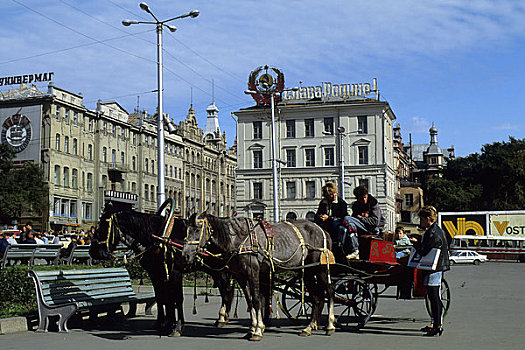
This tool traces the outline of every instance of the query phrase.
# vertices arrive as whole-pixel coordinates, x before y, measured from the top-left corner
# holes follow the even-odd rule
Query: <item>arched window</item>
[[[306,219],[310,221],[314,222],[315,218],[315,213],[311,211],[306,214]]]
[[[291,212],[287,213],[286,217],[286,221],[293,221],[297,220],[297,216],[294,212]]]
[[[55,148],[57,151],[60,151],[60,134],[57,133],[56,135],[56,139]]]

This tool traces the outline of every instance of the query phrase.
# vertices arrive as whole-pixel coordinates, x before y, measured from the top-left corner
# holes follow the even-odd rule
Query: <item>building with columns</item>
[[[395,223],[395,212],[396,176],[394,167],[392,123],[396,118],[387,101],[359,96],[319,96],[311,94],[306,90],[288,96],[275,107],[279,197],[281,220],[312,219],[321,198],[321,187],[330,180],[341,186],[341,174],[344,170],[344,199],[349,203],[354,202],[353,189],[359,185],[367,186],[371,194],[377,198],[387,220],[387,230],[393,230]],[[234,112],[238,119],[237,136],[238,158],[237,183],[237,208],[240,213],[252,217],[273,218],[273,191],[271,137],[271,108],[267,105],[257,105]]]
[[[144,111],[130,114],[115,101],[106,102],[98,101],[96,110],[89,110],[83,104],[83,96],[57,87],[50,83],[47,92],[40,91],[34,86],[23,86],[0,95],[0,124],[6,124],[7,133],[17,136],[20,140],[8,141],[17,150],[15,164],[32,161],[41,165],[49,188],[49,205],[40,216],[28,216],[20,219],[33,221],[36,228],[45,230],[86,229],[96,224],[105,203],[110,200],[121,205],[131,207],[142,212],[157,212],[157,126],[155,116]],[[233,209],[234,199],[234,170],[236,166],[236,151],[226,147],[226,134],[221,134],[218,126],[218,109],[214,106],[213,112],[208,111],[208,123],[212,123],[216,133],[204,135],[199,127],[192,106],[185,120],[181,122],[174,134],[165,133],[165,196],[174,198],[176,209],[183,215],[208,208],[217,215],[229,215]],[[9,120],[23,116],[28,120],[24,133],[11,127]]]

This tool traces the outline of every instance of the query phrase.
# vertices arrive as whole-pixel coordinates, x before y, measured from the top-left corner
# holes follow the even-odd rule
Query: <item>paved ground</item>
[[[213,349],[249,347],[253,349],[359,349],[499,349],[522,349],[525,327],[525,264],[489,262],[480,266],[456,266],[446,276],[452,291],[451,309],[444,323],[445,332],[442,337],[424,338],[418,330],[427,323],[428,319],[423,300],[405,300],[380,299],[376,313],[367,325],[359,331],[347,332],[339,331],[330,337],[325,336],[321,331],[307,338],[297,336],[302,326],[287,319],[273,319],[273,326],[266,331],[263,341],[259,343],[249,343],[242,338],[248,327],[248,315],[243,303],[239,308],[239,318],[232,320],[229,326],[219,329],[213,327],[213,322],[217,313],[219,301],[218,297],[211,297],[209,303],[204,303],[204,296],[199,296],[197,302],[198,315],[192,315],[192,295],[186,295],[187,324],[184,337],[178,338],[159,337],[151,328],[154,317],[140,317],[126,321],[105,321],[98,325],[90,325],[85,322],[70,325],[71,333],[63,334],[51,332],[44,334],[28,332],[0,336],[1,349],[68,349],[72,347],[83,350],[122,349],[172,349],[177,346],[186,349]]]

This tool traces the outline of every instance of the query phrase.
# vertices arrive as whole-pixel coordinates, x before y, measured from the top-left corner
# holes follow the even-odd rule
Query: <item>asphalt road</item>
[[[253,349],[461,349],[523,349],[525,326],[525,264],[489,262],[479,266],[467,265],[456,266],[446,274],[451,290],[451,308],[444,322],[445,331],[441,337],[425,338],[419,330],[429,321],[423,300],[408,300],[380,299],[376,312],[364,328],[358,331],[338,331],[328,338],[321,330],[309,337],[297,336],[304,325],[282,318],[272,320],[273,326],[267,329],[261,342],[255,343],[242,339],[248,328],[249,319],[244,302],[239,305],[238,319],[232,319],[227,327],[219,329],[213,326],[219,304],[219,297],[211,297],[209,303],[205,303],[203,295],[197,298],[197,315],[192,315],[193,297],[187,294],[185,302],[187,324],[182,338],[159,337],[151,328],[155,317],[139,317],[129,320],[106,320],[97,325],[84,322],[70,325],[71,331],[66,334],[51,332],[43,334],[30,331],[0,336],[1,349],[68,349],[72,348],[85,350],[120,349],[171,349],[180,347],[186,349],[224,349],[246,347]]]

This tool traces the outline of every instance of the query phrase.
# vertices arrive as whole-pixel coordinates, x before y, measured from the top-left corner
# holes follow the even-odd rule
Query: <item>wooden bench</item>
[[[92,265],[92,259],[89,253],[90,245],[76,245],[71,248],[70,253],[60,258],[60,262],[63,264],[71,265],[74,263],[84,263],[88,265]]]
[[[17,262],[19,260],[23,263],[29,265],[34,265],[34,259],[45,259],[49,263],[51,262],[56,265],[58,264],[60,251],[62,246],[59,244],[15,244],[7,246],[1,261],[1,266],[5,267],[10,260]]]
[[[39,319],[39,324],[37,332],[48,332],[49,316],[59,316],[58,327],[60,332],[68,332],[67,323],[72,315],[81,310],[88,310],[92,316],[97,316],[101,312],[114,313],[125,303],[129,303],[129,311],[126,317],[131,317],[135,316],[138,303],[146,303],[146,314],[151,314],[151,309],[155,303],[154,293],[136,294],[133,290],[129,274],[125,268],[108,268],[106,269],[68,270],[60,271],[39,271],[29,270],[29,276],[33,278],[36,290]]]

